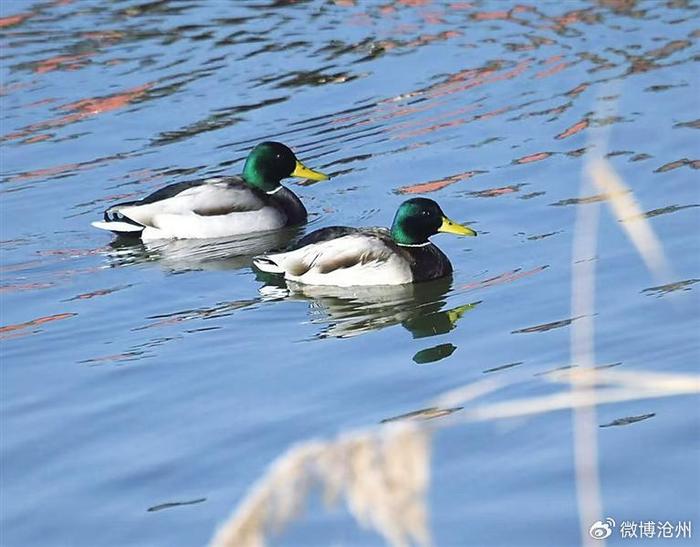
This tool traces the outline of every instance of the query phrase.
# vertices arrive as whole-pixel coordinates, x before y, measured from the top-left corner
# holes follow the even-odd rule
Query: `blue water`
[[[522,330],[570,318],[571,242],[579,192],[582,168],[592,149],[585,126],[606,130],[608,159],[633,191],[672,263],[672,278],[659,282],[652,276],[607,207],[601,210],[595,317],[597,362],[629,371],[696,373],[699,358],[700,194],[698,187],[698,69],[699,5],[682,1],[513,2],[365,1],[118,2],[9,0],[0,6],[1,64],[1,392],[2,476],[0,542],[3,546],[180,546],[205,544],[271,461],[291,445],[424,408],[443,391],[493,375],[522,379],[500,396],[532,396],[548,392],[537,374],[569,363],[569,325]],[[477,228],[480,238],[435,237],[456,269],[452,280],[410,290],[378,294],[289,295],[257,278],[237,241],[177,242],[121,247],[90,225],[110,203],[141,197],[167,183],[238,170],[253,144],[271,137],[289,144],[307,165],[331,174],[332,180],[308,186],[292,185],[311,213],[310,229],[332,224],[387,225],[406,196],[425,195],[437,200],[449,216]],[[455,426],[436,433],[429,502],[435,545],[577,545],[579,538],[573,471],[571,416],[562,411],[530,419]],[[598,430],[604,513],[618,520],[700,521],[700,412],[697,397],[677,397],[604,406],[597,411],[601,426],[617,419],[654,413],[648,420]],[[308,513],[272,542],[276,545],[382,545],[380,536],[360,529],[343,509],[327,511],[312,500]],[[281,246],[297,234],[288,232],[269,244]],[[450,322],[449,310],[464,312]]]

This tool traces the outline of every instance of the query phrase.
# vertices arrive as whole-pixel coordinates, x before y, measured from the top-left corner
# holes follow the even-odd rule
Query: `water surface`
[[[673,279],[653,279],[608,208],[602,210],[597,264],[597,360],[624,370],[687,373],[697,371],[699,318],[698,65],[699,5],[685,0],[536,2],[406,0],[397,2],[319,1],[166,2],[61,0],[40,2],[15,0],[1,3],[2,268],[2,545],[203,546],[269,462],[293,443],[371,424],[425,408],[442,391],[492,375],[524,379],[504,395],[536,395],[547,391],[536,375],[569,362],[571,249],[575,213],[601,198],[579,195],[581,169],[592,150],[587,129],[605,128],[609,136],[605,153],[638,198],[673,267]],[[306,186],[291,184],[312,214],[307,230],[327,225],[388,225],[399,202],[417,194],[437,199],[448,215],[479,230],[479,238],[435,237],[456,268],[453,279],[415,288],[347,294],[295,292],[256,275],[249,267],[249,242],[225,241],[120,245],[88,225],[112,202],[138,198],[168,183],[240,170],[247,151],[264,138],[282,140],[310,166],[332,174],[332,181]],[[436,545],[573,545],[579,543],[569,412],[523,420],[443,429],[435,438],[429,502]],[[700,423],[697,398],[681,397],[612,405],[598,410],[604,512],[618,520],[700,520]],[[344,510],[325,511],[314,501],[309,513],[277,540],[280,545],[382,545],[380,536],[360,530]],[[297,233],[275,235],[268,245],[281,247]]]

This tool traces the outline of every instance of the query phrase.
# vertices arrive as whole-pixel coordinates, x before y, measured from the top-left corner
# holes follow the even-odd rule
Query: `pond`
[[[166,1],[10,0],[0,5],[2,157],[0,195],[2,242],[1,318],[2,546],[185,546],[206,544],[274,459],[297,443],[370,426],[427,408],[445,391],[490,378],[506,384],[492,401],[551,394],[543,373],[570,365],[570,330],[583,319],[571,310],[572,247],[577,213],[599,207],[595,308],[596,362],[626,373],[695,374],[700,357],[700,234],[698,49],[700,5],[686,0],[509,1],[207,0]],[[570,411],[441,427],[460,410],[418,413],[437,428],[431,442],[428,521],[434,545],[577,545],[580,540]],[[286,180],[310,211],[308,226],[245,240],[162,241],[125,245],[89,225],[113,202],[138,199],[166,184],[241,171],[242,161],[255,143],[271,139],[285,142],[308,166],[330,174],[332,180],[309,184]],[[251,253],[284,246],[314,228],[331,225],[387,226],[401,201],[419,195],[437,200],[450,217],[479,231],[477,239],[440,235],[432,239],[452,260],[454,277],[414,287],[361,291],[293,291],[251,269]],[[603,515],[620,521],[691,521],[700,534],[700,407],[697,395],[632,400],[598,407],[596,422]],[[655,279],[601,192],[580,182],[590,157],[604,156],[631,190],[670,264],[667,277]],[[312,494],[305,511],[270,541],[272,545],[385,545],[385,537],[358,525],[342,504],[328,509]]]

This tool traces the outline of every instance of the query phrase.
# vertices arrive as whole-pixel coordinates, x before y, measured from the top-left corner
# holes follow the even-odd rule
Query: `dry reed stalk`
[[[617,372],[592,369],[588,371],[572,369],[551,374],[550,380],[567,384],[567,388],[549,395],[515,399],[503,402],[482,404],[466,408],[440,423],[438,427],[446,427],[465,422],[486,421],[532,416],[557,411],[580,408],[585,406],[617,403],[663,397],[700,394],[700,375],[687,375],[626,372]],[[569,387],[583,384],[591,387],[574,390]],[[454,404],[460,404],[459,397],[453,397],[450,401]],[[587,375],[584,381],[576,380],[575,376]]]
[[[672,270],[667,260],[660,240],[657,236],[630,189],[616,172],[608,161],[602,158],[593,159],[588,168],[589,175],[594,184],[607,196],[607,202],[616,218],[648,268],[660,282],[665,282],[672,278]]]
[[[291,449],[276,460],[252,488],[230,518],[219,530],[211,543],[211,547],[265,547],[268,531],[280,532],[300,511],[313,488],[318,487],[323,491],[326,502],[331,503],[343,496],[351,513],[359,523],[380,533],[389,544],[399,547],[411,545],[429,546],[431,542],[428,530],[425,495],[429,480],[429,441],[428,430],[411,423],[399,423],[345,434],[332,441],[309,441]]]
[[[571,364],[583,370],[591,370],[595,365],[595,323],[594,317],[598,230],[600,204],[596,202],[577,208],[572,247],[571,316],[580,318],[570,325]],[[590,390],[589,375],[573,375],[571,385],[571,397],[584,403],[573,407],[572,419],[573,423],[574,467],[581,542],[583,546],[594,547],[596,541],[605,546],[605,541],[592,538],[588,532],[590,526],[601,518],[602,504],[598,466],[597,415],[594,397]],[[581,198],[587,193],[588,185],[584,174],[581,184]]]

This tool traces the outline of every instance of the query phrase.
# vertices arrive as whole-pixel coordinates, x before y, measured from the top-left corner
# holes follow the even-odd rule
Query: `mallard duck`
[[[452,266],[446,255],[427,238],[441,231],[470,237],[478,234],[472,229],[450,220],[435,201],[424,198],[413,198],[402,203],[397,211],[391,229],[379,228],[355,228],[338,226],[319,229],[301,239],[297,248],[291,251],[254,257],[253,262],[260,271],[285,275],[286,280],[302,284],[343,286],[394,285],[421,282],[440,278],[452,273]]]
[[[232,236],[277,229],[306,222],[307,212],[299,198],[290,190],[280,184],[281,178],[296,177],[320,181],[328,179],[327,175],[304,166],[286,145],[276,142],[264,142],[257,145],[248,155],[241,175],[221,177],[175,183],[158,190],[141,200],[117,204],[105,210],[104,221],[91,223],[95,227],[111,231],[118,235],[134,236],[146,240],[174,238],[191,238],[196,239]]]

